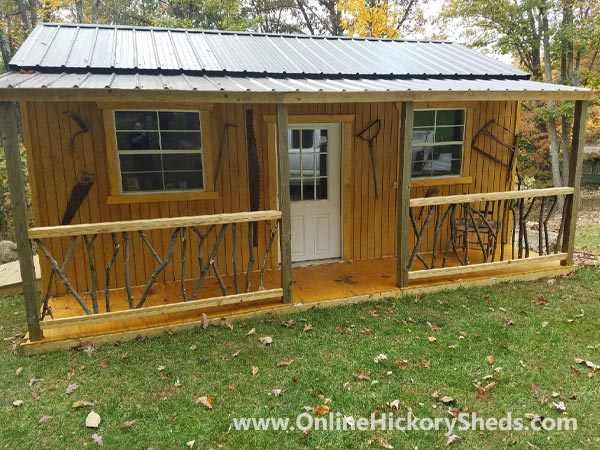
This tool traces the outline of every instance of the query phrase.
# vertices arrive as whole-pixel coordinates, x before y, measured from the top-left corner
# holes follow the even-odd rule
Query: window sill
[[[454,177],[435,177],[429,178],[415,179],[411,180],[411,188],[421,187],[438,186],[450,185],[471,184],[472,182],[472,177],[468,176],[456,176]]]
[[[184,201],[197,200],[216,200],[220,198],[218,192],[196,191],[184,191],[182,192],[158,192],[152,193],[124,194],[116,195],[107,197],[107,204],[111,205],[118,204],[149,203],[154,202]]]

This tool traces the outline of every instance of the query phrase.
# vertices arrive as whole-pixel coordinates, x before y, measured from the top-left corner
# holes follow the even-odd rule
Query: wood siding
[[[32,185],[35,226],[50,226],[60,224],[72,188],[79,173],[83,171],[94,176],[94,185],[71,224],[249,211],[248,167],[246,154],[245,109],[253,108],[259,159],[260,181],[260,209],[277,209],[276,161],[274,155],[274,133],[271,125],[262,117],[276,114],[275,105],[218,104],[212,108],[210,128],[213,146],[206,148],[215,164],[225,122],[237,125],[230,130],[223,170],[216,189],[219,199],[125,204],[108,204],[109,190],[106,142],[102,111],[95,102],[30,102],[22,105],[30,177]],[[375,200],[368,143],[346,133],[345,139],[351,138],[350,155],[342,155],[348,173],[343,174],[343,192],[344,254],[347,259],[370,259],[393,255],[396,247],[396,210],[397,168],[399,125],[398,103],[378,103],[289,105],[289,115],[354,115],[353,136],[378,117],[382,122],[381,132],[375,141],[381,197]],[[439,195],[511,190],[511,179],[507,180],[506,169],[472,150],[464,166],[464,175],[472,177],[472,183],[439,185]],[[508,129],[501,138],[511,143],[517,125],[519,104],[515,101],[505,102],[476,102],[456,104],[416,104],[415,108],[445,106],[459,106],[471,109],[472,124],[467,123],[467,140],[492,118]],[[135,234],[132,238],[132,255],[131,276],[133,284],[145,284],[155,268],[155,259]],[[84,245],[78,245],[67,273],[80,293],[89,290],[89,283]],[[108,234],[98,239],[96,246],[99,281],[104,279],[104,266],[112,254],[112,245]],[[160,255],[165,255],[171,235],[171,230],[148,232],[148,239],[155,244]],[[223,273],[231,273],[231,233],[228,234],[218,256]],[[69,239],[53,239],[50,248],[60,266],[69,244]],[[486,138],[484,146],[493,156],[507,162],[509,157],[507,150]],[[89,131],[77,137],[71,148],[71,136],[80,129],[65,112],[75,113],[88,125]],[[123,287],[123,256],[121,251],[112,280],[113,287]],[[197,248],[192,248],[186,269],[186,278],[192,278],[197,271]],[[180,275],[175,264],[160,275],[158,282],[177,280]],[[267,237],[267,227],[261,227],[258,254],[262,256]],[[411,197],[425,196],[428,186],[411,188]],[[43,287],[47,281],[49,266],[42,256]],[[240,243],[246,243],[247,227],[242,226],[238,228]],[[240,260],[246,260],[248,250],[246,245],[238,245]],[[176,246],[174,260],[179,261],[181,248]],[[277,255],[272,252],[271,266],[277,265]],[[58,293],[66,293],[61,283],[57,283]]]

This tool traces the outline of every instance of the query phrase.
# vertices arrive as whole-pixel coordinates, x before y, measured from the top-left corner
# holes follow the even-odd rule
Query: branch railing
[[[525,263],[565,260],[567,255],[563,250],[564,230],[566,215],[560,218],[558,231],[549,231],[549,223],[555,217],[557,221],[558,196],[573,195],[574,189],[570,187],[556,188],[419,198],[410,200],[409,219],[413,242],[407,245],[406,265],[409,280],[487,270],[496,267]]]
[[[202,308],[280,297],[284,294],[281,288],[265,289],[265,272],[272,266],[273,248],[281,223],[281,211],[257,211],[251,212],[86,224],[33,228],[29,230],[29,237],[46,260],[50,269],[44,294],[40,320],[42,328],[48,328],[192,310]],[[147,304],[155,284],[168,267],[172,267],[178,300],[165,305],[151,306]],[[50,300],[58,295],[57,288],[61,283],[81,309],[82,316],[54,319]],[[132,257],[140,250],[151,256],[154,266],[147,280],[141,284],[132,282]],[[88,289],[84,293],[68,276],[69,267],[76,262],[78,271],[85,270]],[[121,279],[119,289],[124,290],[127,301],[126,309],[121,304],[113,312],[114,278],[119,274]],[[70,238],[61,264],[56,260],[48,241]],[[209,277],[216,279],[220,295],[207,298],[201,295]],[[147,234],[155,230],[170,231],[168,242],[153,242]],[[84,259],[74,262],[75,248],[83,243]],[[263,245],[258,245],[259,230],[265,236]],[[99,251],[105,252],[106,259],[99,264]],[[132,246],[134,236],[138,238],[142,246]],[[230,273],[223,275],[221,267],[230,266]],[[109,235],[111,239],[97,240],[100,235]],[[253,279],[258,276],[258,286],[252,286]],[[224,250],[227,234],[229,245]],[[105,242],[103,249],[97,242]],[[43,320],[48,316],[55,320]],[[193,254],[195,261],[190,261]]]

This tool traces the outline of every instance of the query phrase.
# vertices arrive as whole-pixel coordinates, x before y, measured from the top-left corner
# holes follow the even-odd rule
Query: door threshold
[[[297,267],[303,267],[316,265],[336,263],[344,262],[343,261],[341,257],[338,258],[331,258],[314,260],[304,261],[293,262],[292,264],[292,268]]]

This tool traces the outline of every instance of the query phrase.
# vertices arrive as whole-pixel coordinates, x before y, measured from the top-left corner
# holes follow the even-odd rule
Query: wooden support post
[[[396,278],[398,287],[408,287],[408,257],[409,227],[410,195],[412,152],[412,144],[414,113],[414,102],[403,102],[401,107],[399,152],[398,165],[399,187],[397,191],[397,274]]]
[[[39,301],[32,250],[28,235],[27,205],[26,201],[21,164],[17,126],[18,121],[16,105],[8,102],[0,102],[0,123],[2,139],[2,146],[5,154],[10,195],[15,231],[26,313],[30,341],[40,341],[43,336],[40,328],[39,317]]]
[[[574,188],[574,193],[566,199],[563,214],[565,218],[565,224],[562,247],[563,253],[567,253],[567,258],[561,262],[562,265],[569,266],[573,265],[573,255],[574,251],[576,226],[580,197],[580,187],[584,152],[583,152],[587,113],[588,102],[579,100],[575,102],[571,154],[569,169],[569,177],[568,186]]]
[[[292,294],[291,289],[292,285],[291,250],[291,228],[289,174],[288,137],[288,118],[287,105],[283,104],[277,104],[277,119],[276,123],[277,131],[277,138],[279,197],[279,207],[282,214],[280,234],[281,264],[281,280],[283,292],[283,303],[290,303],[292,300]]]

